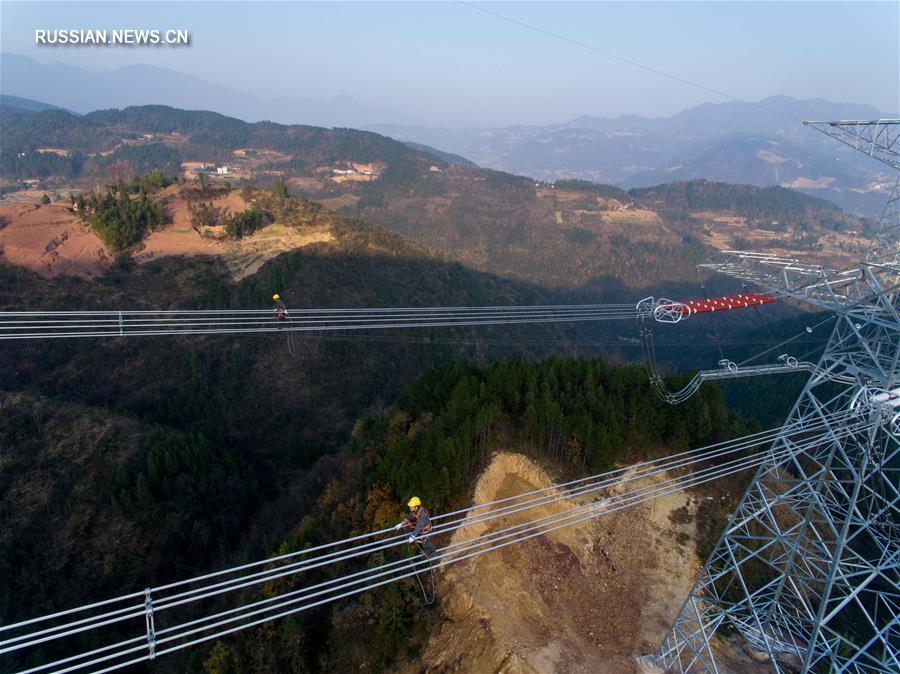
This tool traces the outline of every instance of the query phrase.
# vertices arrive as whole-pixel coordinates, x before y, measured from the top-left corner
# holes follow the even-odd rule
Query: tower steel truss
[[[898,205],[900,194],[895,184],[875,242],[863,261],[853,269],[835,270],[786,258],[740,251],[724,251],[703,266],[760,286],[769,295],[799,300],[835,313],[837,320],[828,345],[786,421],[784,427],[811,426],[841,412],[850,420],[815,433],[811,448],[794,451],[797,440],[779,435],[732,516],[658,651],[643,663],[671,672],[722,672],[722,643],[715,635],[738,632],[757,656],[766,657],[776,672],[900,672],[900,353]],[[900,119],[869,122],[815,122],[810,125],[900,170]],[[841,438],[837,430],[852,430]]]
[[[875,120],[805,121],[803,125],[807,125],[833,138],[891,166],[896,170],[900,170],[900,120],[894,119],[881,119]]]

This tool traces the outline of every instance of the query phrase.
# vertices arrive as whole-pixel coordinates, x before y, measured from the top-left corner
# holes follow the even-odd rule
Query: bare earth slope
[[[516,544],[448,569],[438,589],[448,621],[432,634],[418,661],[410,665],[407,672],[590,672],[629,673],[639,671],[634,658],[658,644],[686,596],[697,570],[694,552],[695,526],[691,517],[687,523],[674,523],[669,516],[684,505],[692,514],[695,500],[687,493],[677,492],[651,503]],[[552,480],[537,464],[517,453],[498,453],[476,484],[474,503],[484,502],[547,486]],[[544,507],[539,513],[514,515],[501,521],[457,531],[453,542],[482,533],[485,525],[494,530],[570,508],[574,503],[565,502]]]
[[[110,260],[98,236],[68,208],[55,205],[41,206],[26,204],[2,204],[0,208],[0,256],[15,265],[27,268],[45,277],[64,275],[77,276],[88,279],[102,274],[109,264]]]
[[[0,256],[15,265],[26,268],[45,277],[74,276],[89,279],[102,276],[112,263],[112,257],[92,229],[75,215],[70,208],[58,205],[0,204]],[[327,243],[336,241],[329,222],[310,222],[298,228],[277,221],[239,240],[219,240],[203,237],[192,227],[188,202],[174,185],[164,196],[164,203],[170,222],[161,229],[150,233],[133,255],[139,264],[171,256],[212,255],[222,257],[233,279],[237,281],[256,272],[268,260],[281,253],[315,243]],[[225,214],[237,213],[249,207],[236,190],[210,200],[213,206]]]

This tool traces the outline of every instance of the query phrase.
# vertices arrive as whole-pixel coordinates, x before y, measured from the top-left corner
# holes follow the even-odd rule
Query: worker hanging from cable
[[[272,298],[274,303],[274,311],[275,315],[278,320],[283,321],[287,319],[287,314],[285,305],[281,299],[279,294],[275,293]]]
[[[409,516],[394,527],[395,530],[412,529],[413,531],[408,540],[410,544],[417,543],[425,555],[429,557],[435,553],[436,549],[429,539],[421,536],[429,534],[432,530],[432,526],[428,512],[421,504],[421,500],[414,496],[408,501]]]
[[[288,317],[285,305],[281,299],[279,293],[273,294],[273,310],[275,314],[276,320],[279,323],[278,328],[280,330],[288,320]],[[287,345],[288,351],[292,357],[296,357],[293,332],[289,328],[286,335],[287,339]]]

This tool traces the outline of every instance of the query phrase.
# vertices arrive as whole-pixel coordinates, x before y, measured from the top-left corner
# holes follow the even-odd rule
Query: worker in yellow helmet
[[[285,305],[281,299],[279,294],[275,293],[272,298],[274,303],[274,310],[277,320],[286,320],[287,316],[286,309]]]
[[[409,536],[408,543],[419,543],[425,555],[430,556],[437,551],[428,537],[422,538],[423,535],[426,536],[432,531],[432,526],[428,512],[422,505],[420,499],[414,496],[408,501],[409,514],[407,518],[401,522],[395,525],[394,529],[398,531],[405,529],[413,529],[412,534]]]

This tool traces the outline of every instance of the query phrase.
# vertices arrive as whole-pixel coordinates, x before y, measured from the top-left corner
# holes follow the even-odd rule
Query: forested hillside
[[[210,112],[178,110],[161,106],[142,106],[77,116],[58,110],[38,112],[8,111],[0,119],[4,141],[0,161],[4,192],[17,189],[25,178],[64,200],[68,194],[111,182],[127,181],[154,170],[192,180],[202,172],[220,185],[269,185],[281,180],[292,193],[407,236],[468,265],[494,274],[557,287],[575,287],[597,278],[615,278],[634,287],[693,280],[695,264],[716,249],[751,247],[779,254],[802,250],[838,264],[847,263],[864,246],[858,232],[868,232],[869,222],[845,214],[829,202],[783,188],[762,188],[698,181],[625,192],[618,188],[569,179],[552,184],[461,163],[452,157],[417,148],[369,132],[261,123],[250,124]]]
[[[0,131],[4,138],[0,159],[0,172],[12,178],[39,177],[52,174],[54,167],[46,167],[41,163],[53,158],[35,151],[44,145],[71,150],[70,158],[58,157],[57,166],[70,174],[102,175],[105,169],[121,161],[136,162],[135,171],[144,172],[147,164],[170,173],[178,173],[180,162],[194,159],[211,162],[234,161],[233,151],[242,148],[261,148],[290,154],[291,158],[264,168],[281,168],[307,174],[322,163],[351,158],[361,162],[379,160],[392,163],[402,161],[413,166],[441,160],[429,154],[415,150],[405,144],[371,132],[295,125],[289,126],[267,122],[249,123],[212,112],[180,110],[164,106],[141,106],[117,110],[102,110],[79,116],[60,110],[29,112],[6,108],[0,120]],[[155,137],[149,142],[141,142],[145,134]]]
[[[532,455],[565,476],[606,470],[616,462],[660,455],[738,435],[753,429],[726,409],[720,393],[711,386],[682,407],[667,406],[653,397],[641,367],[615,367],[600,359],[549,359],[534,363],[515,358],[481,367],[459,362],[432,369],[402,391],[396,402],[381,413],[358,419],[351,439],[339,455],[316,465],[325,487],[315,505],[273,553],[289,551],[392,525],[403,516],[402,503],[415,493],[435,513],[451,510],[469,499],[472,480],[496,449],[510,449]],[[442,619],[438,610],[425,604],[416,583],[412,579],[304,613],[214,644],[203,666],[211,674],[245,671],[276,672],[380,671],[410,657]],[[323,581],[352,569],[347,562],[304,574],[303,583]],[[287,578],[276,587],[281,593],[293,589]],[[358,640],[359,625],[366,625],[368,639]]]
[[[644,203],[660,210],[687,215],[692,212],[713,211],[727,211],[746,218],[751,225],[780,232],[793,228],[803,232],[820,228],[836,230],[852,227],[858,220],[846,214],[833,203],[781,187],[759,187],[701,180],[671,183],[655,187],[629,190],[629,194]]]
[[[4,622],[115,592],[133,582],[157,583],[246,554],[260,555],[262,542],[293,525],[282,514],[315,497],[307,492],[305,472],[318,458],[343,445],[359,413],[388,404],[400,385],[428,366],[463,354],[487,356],[506,353],[518,337],[527,353],[544,353],[560,334],[552,326],[530,328],[483,328],[477,335],[461,329],[440,331],[440,337],[459,341],[429,343],[429,333],[341,338],[297,337],[292,347],[284,335],[260,336],[8,342],[0,354],[0,377],[5,408],[0,505],[4,522],[16,523],[2,530],[1,576],[16,580],[4,585],[0,614]],[[291,306],[361,306],[530,303],[546,301],[538,291],[443,262],[412,243],[361,222],[336,226],[337,243],[315,245],[278,257],[241,283],[234,283],[221,260],[212,257],[172,258],[136,266],[127,259],[93,283],[72,278],[46,279],[8,265],[0,265],[0,303],[4,308],[87,309],[98,307],[165,308],[218,307],[267,308],[276,289]],[[33,568],[66,569],[65,589],[51,587],[29,571]]]
[[[0,516],[0,577],[0,622],[5,623],[383,526],[399,518],[403,501],[414,492],[439,512],[466,502],[472,479],[495,449],[511,448],[531,454],[564,475],[576,475],[741,434],[752,426],[726,409],[720,389],[707,385],[684,406],[668,407],[652,396],[644,367],[620,364],[640,357],[635,321],[334,335],[284,334],[7,342],[0,352]],[[43,205],[19,204],[3,214],[0,309],[268,309],[277,291],[291,308],[631,303],[649,294],[688,299],[707,292],[740,291],[739,284],[713,280],[700,289],[694,266],[716,249],[741,242],[780,252],[800,244],[840,263],[865,242],[850,229],[865,226],[826,203],[787,191],[691,182],[632,192],[580,181],[540,184],[521,177],[443,161],[373,133],[244,123],[208,113],[149,107],[74,116],[59,110],[3,116],[3,176],[36,175],[72,192]],[[334,671],[386,669],[415,650],[427,634],[414,626],[437,617],[410,586],[401,585],[302,615],[154,666],[162,671]],[[797,314],[781,304],[659,328],[658,360],[671,371],[714,366],[718,359],[761,350],[766,322]],[[753,384],[732,392],[734,405],[768,421],[783,413],[790,386]],[[70,277],[42,261],[59,256],[70,233],[98,247],[89,273]],[[184,164],[243,161],[257,172],[246,179],[204,172],[191,179]],[[53,226],[63,232],[40,245],[31,267],[11,257]],[[372,639],[357,640],[360,623],[371,627]],[[219,227],[216,243],[200,232]],[[609,359],[572,358],[602,353]]]
[[[643,367],[616,368],[603,361],[532,360],[550,355],[629,348],[637,326],[627,325],[518,326],[341,336],[215,336],[9,342],[0,353],[2,392],[0,516],[11,524],[0,533],[0,575],[10,580],[0,594],[0,615],[4,623],[239,562],[296,547],[372,525],[374,518],[394,518],[405,493],[415,489],[441,509],[462,501],[469,479],[494,447],[529,447],[537,456],[576,472],[603,469],[637,451],[666,451],[724,436],[741,428],[712,387],[685,406],[672,409],[651,397]],[[539,304],[579,299],[467,269],[381,228],[321,211],[336,239],[281,254],[236,283],[221,259],[209,256],[175,257],[136,264],[125,256],[97,279],[45,278],[5,263],[0,266],[0,306],[11,309],[174,308],[266,308],[276,290],[294,307]],[[243,667],[276,669],[293,657],[315,672],[339,656],[388,663],[418,606],[416,596],[396,588],[334,613],[335,628],[329,627],[330,611],[275,626],[293,639],[301,629],[304,647],[237,651],[215,650],[211,657]],[[376,652],[340,652],[324,635],[348,629],[361,611],[380,625]],[[707,358],[682,346],[662,347],[668,363]],[[254,197],[264,210],[278,207],[278,195],[260,194]],[[66,581],[49,586],[33,568],[49,570]],[[710,329],[700,323],[683,326],[685,340]],[[175,660],[161,667],[198,668],[199,660]],[[520,357],[499,365],[478,365],[512,354]],[[401,394],[402,387],[423,372],[432,372]],[[306,218],[311,212],[297,200],[296,211]],[[632,298],[637,291],[621,286],[616,290]],[[463,356],[471,361],[441,368]]]

